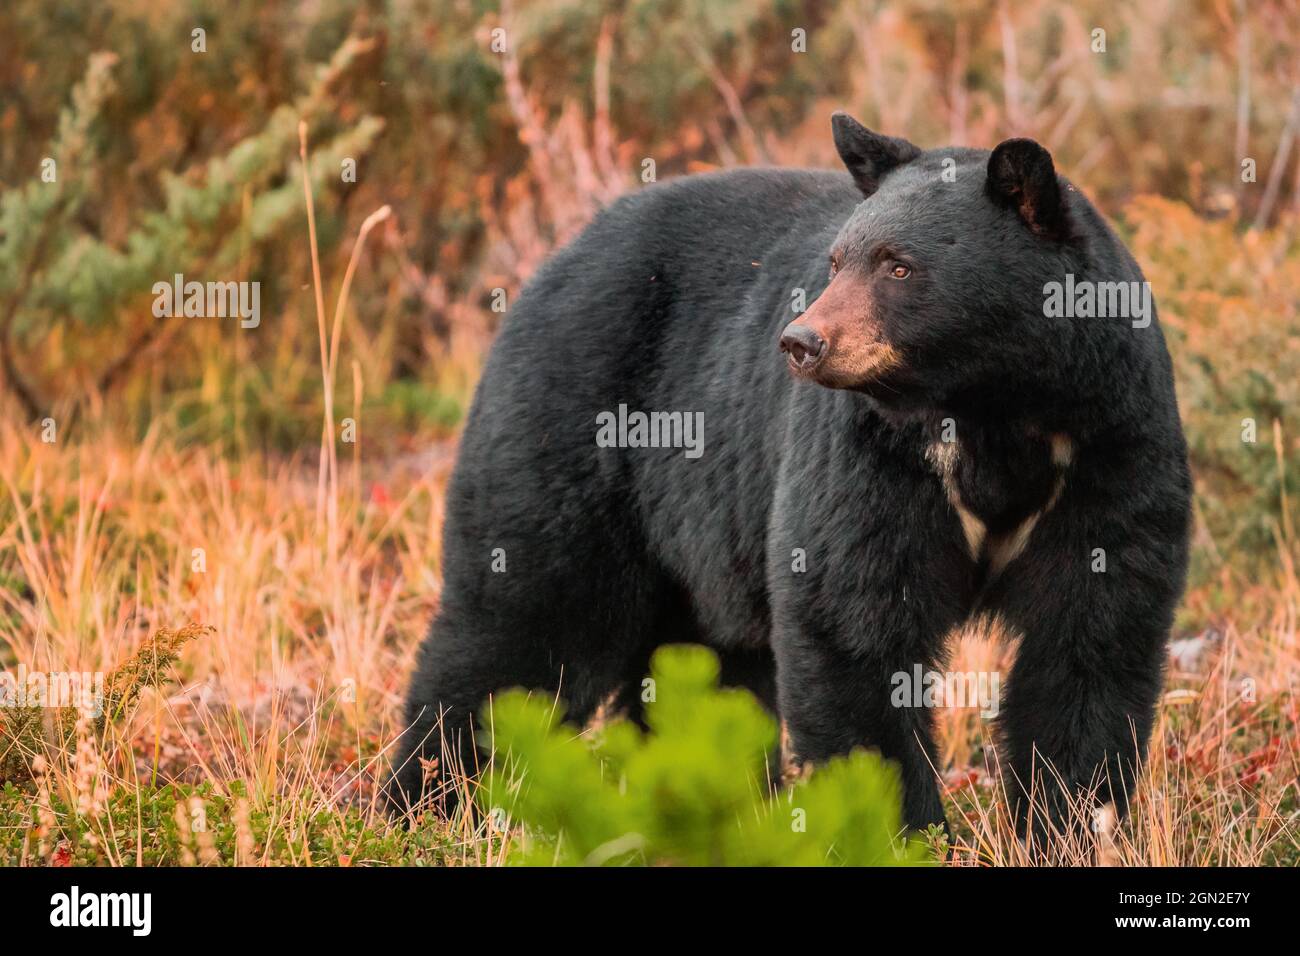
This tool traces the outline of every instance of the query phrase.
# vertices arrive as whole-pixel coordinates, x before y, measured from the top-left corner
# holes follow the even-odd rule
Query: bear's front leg
[[[861,748],[875,749],[901,768],[904,821],[913,830],[945,822],[937,781],[932,718],[924,700],[895,701],[896,678],[934,670],[945,657],[947,635],[970,614],[976,570],[963,531],[924,454],[918,431],[897,432],[855,399],[797,389],[790,407],[792,453],[782,462],[768,527],[766,568],[779,713],[788,731],[795,760],[817,762]],[[825,428],[801,430],[803,422],[827,422]]]
[[[972,565],[961,533],[936,485],[901,474],[836,479],[835,486],[848,490],[826,517],[813,495],[793,494],[779,499],[770,534],[768,576],[772,613],[772,646],[776,661],[778,709],[788,730],[795,760],[819,762],[859,747],[874,748],[901,768],[905,823],[914,830],[945,823],[936,777],[931,712],[912,698],[899,702],[894,693],[900,674],[909,679],[919,670],[929,672],[945,657],[945,637],[967,614],[972,596]],[[910,493],[905,508],[884,497],[890,488],[907,486]],[[815,486],[814,476],[801,476],[786,487],[801,489]]]
[[[874,748],[901,768],[904,822],[910,829],[921,830],[932,824],[947,825],[937,785],[931,714],[923,707],[895,707],[891,703],[891,675],[910,672],[913,664],[895,655],[854,653],[839,643],[837,637],[813,627],[785,627],[775,633],[779,709],[788,730],[794,759],[800,764],[809,760],[815,764],[860,747]]]
[[[1163,493],[1144,493],[1141,486],[1128,485],[1126,500],[1110,499],[1083,479],[1067,490],[1061,504],[1036,527],[1028,550],[1008,568],[987,597],[1021,639],[1002,709],[1003,771],[1021,837],[1032,837],[1032,851],[1045,851],[1053,833],[1084,833],[1093,828],[1096,809],[1112,803],[1120,820],[1127,813],[1150,734],[1163,681],[1167,637],[1185,575],[1187,548],[1187,511],[1182,482],[1147,481]]]

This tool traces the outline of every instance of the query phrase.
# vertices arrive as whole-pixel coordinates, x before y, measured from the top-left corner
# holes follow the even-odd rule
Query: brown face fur
[[[837,273],[820,297],[792,325],[808,326],[826,342],[820,358],[815,365],[802,367],[791,361],[790,366],[795,373],[827,387],[838,388],[859,387],[890,371],[901,368],[902,355],[883,339],[881,326],[874,316],[874,306],[870,284],[854,270],[844,270]]]

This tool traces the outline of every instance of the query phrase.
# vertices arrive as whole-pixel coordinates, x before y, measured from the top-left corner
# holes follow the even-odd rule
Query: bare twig
[[[534,167],[535,179],[552,220],[560,231],[568,216],[565,206],[556,189],[557,180],[550,156],[546,148],[546,136],[544,126],[525,90],[514,48],[513,37],[509,37],[501,58],[503,83],[507,103],[516,121],[520,140],[528,151],[530,161]],[[510,32],[511,5],[503,1],[500,18]]]
[[[745,114],[741,96],[716,63],[704,44],[688,33],[688,46],[692,55],[711,81],[721,97],[745,147],[748,162],[770,163],[770,158]]]
[[[1247,154],[1251,98],[1250,94],[1251,52],[1249,18],[1246,0],[1236,0],[1237,18],[1236,26],[1237,36],[1237,63],[1238,69],[1236,127],[1232,167],[1237,168]],[[1236,187],[1239,193],[1245,184],[1238,175]]]
[[[600,33],[597,41],[593,82],[595,110],[593,129],[593,149],[597,166],[606,184],[617,186],[618,178],[613,155],[613,140],[610,116],[610,75],[613,45],[614,17],[606,16],[602,21]]]
[[[950,138],[953,143],[965,143],[967,138],[968,91],[966,84],[966,74],[968,66],[970,42],[968,23],[962,19],[958,19],[955,29],[953,61],[950,67],[949,93]]]
[[[1300,83],[1296,83],[1292,90],[1291,103],[1286,123],[1282,131],[1272,163],[1267,184],[1252,229],[1259,230],[1264,228],[1268,222],[1281,189],[1281,184],[1290,156],[1292,145],[1300,128]]]
[[[1021,86],[1018,69],[1018,56],[1014,26],[1011,20],[1011,14],[1006,0],[999,0],[998,13],[1003,55],[1003,79],[1006,119],[1009,132],[1016,135],[1023,131],[1023,122],[1021,110]]]
[[[314,208],[308,160],[307,139],[307,125],[305,121],[299,121],[300,156],[303,178],[303,186],[308,222],[309,238],[322,373],[325,378],[324,389],[325,420],[321,443],[317,491],[316,514],[318,524],[323,520],[326,510],[326,491],[330,457],[333,441],[333,411],[332,390],[328,375],[329,361],[325,311],[314,214]]]

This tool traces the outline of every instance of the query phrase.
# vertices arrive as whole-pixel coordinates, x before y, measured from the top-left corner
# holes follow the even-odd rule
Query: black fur
[[[619,200],[541,268],[512,309],[484,370],[447,498],[442,605],[420,655],[389,796],[401,806],[420,792],[418,756],[437,753],[436,739],[472,768],[469,722],[495,690],[518,685],[560,693],[579,722],[611,694],[635,709],[650,653],[663,642],[703,642],[718,651],[732,680],[755,689],[787,725],[797,757],[816,761],[869,745],[902,765],[906,821],[915,828],[943,820],[927,711],[890,706],[892,673],[943,665],[945,635],[976,611],[998,612],[1022,639],[1002,707],[1003,769],[1027,788],[1045,758],[1073,789],[1095,785],[1124,812],[1161,684],[1165,640],[1185,577],[1190,483],[1168,356],[1157,321],[1137,329],[1125,318],[1045,318],[1043,285],[1073,272],[1078,280],[1141,281],[1141,271],[1090,203],[1055,172],[1043,147],[1015,140],[992,152],[954,147],[924,152],[837,116],[835,142],[852,173],[746,169],[681,179]],[[799,287],[811,302],[825,290],[831,253],[852,314],[837,308],[835,350],[887,342],[902,364],[824,385],[815,374],[792,376],[777,349]],[[597,448],[596,416],[623,403],[631,410],[704,412],[704,455],[694,461],[675,448]],[[970,546],[930,448],[948,424],[958,436],[948,482],[993,540],[1044,509],[1024,551],[1001,570]],[[1073,463],[1054,461],[1052,435],[1068,437]],[[806,572],[792,571],[794,548],[806,552]],[[506,572],[492,571],[494,548],[505,551]],[[1105,573],[1092,570],[1097,548],[1105,550]]]

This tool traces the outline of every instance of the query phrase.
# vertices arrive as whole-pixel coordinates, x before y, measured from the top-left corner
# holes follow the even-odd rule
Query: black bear
[[[1001,707],[1001,762],[1023,831],[1031,791],[1059,822],[1074,795],[1126,809],[1162,682],[1165,643],[1186,573],[1191,484],[1168,354],[1140,268],[1087,199],[1056,172],[1048,151],[1030,139],[1010,139],[991,151],[953,147],[925,151],[836,113],[831,124],[844,172],[746,169],[683,178],[618,200],[540,269],[511,310],[485,365],[446,500],[441,608],[421,649],[387,796],[401,807],[422,796],[421,756],[476,766],[472,723],[492,692],[516,685],[560,694],[579,723],[608,699],[636,715],[649,655],[664,642],[703,642],[721,656],[723,682],[750,688],[785,724],[795,759],[816,762],[864,745],[900,764],[908,825],[944,823],[928,710],[895,700],[896,676],[943,665],[946,636],[975,613],[997,614],[1019,646]]]

